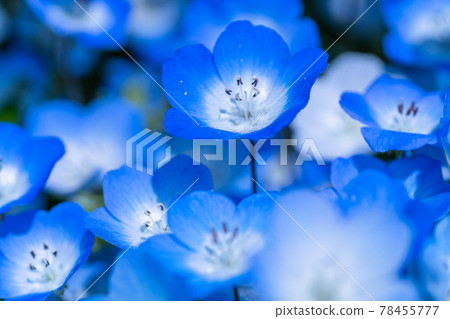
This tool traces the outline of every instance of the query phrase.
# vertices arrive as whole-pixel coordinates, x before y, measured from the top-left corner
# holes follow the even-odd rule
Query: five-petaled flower
[[[94,242],[94,236],[86,229],[84,221],[87,214],[78,204],[66,202],[54,207],[49,213],[43,211],[33,212],[7,217],[0,227],[0,298],[11,300],[44,300],[53,292],[62,288],[75,271],[85,262],[89,255]]]
[[[263,194],[254,195],[244,200],[237,206],[228,198],[220,194],[209,192],[199,191],[184,197],[177,202],[168,213],[168,222],[173,234],[154,236],[145,244],[146,249],[150,249],[167,269],[183,279],[183,283],[190,287],[191,292],[194,297],[206,297],[217,290],[229,288],[244,281],[250,270],[254,259],[267,243],[267,232],[269,228],[270,213],[273,202],[267,195]]]
[[[187,46],[177,51],[174,57],[164,63],[162,78],[167,97],[174,108],[167,112],[165,118],[165,127],[171,134],[186,138],[212,138],[231,139],[244,137],[254,139],[272,136],[292,121],[296,114],[306,106],[309,100],[310,90],[316,79],[327,68],[327,54],[319,49],[305,49],[291,57],[288,46],[276,32],[263,26],[254,26],[248,21],[233,22],[219,37],[212,53],[202,45]]]
[[[192,159],[186,156],[178,156],[159,169],[151,176],[128,167],[122,167],[121,169],[110,172],[105,176],[103,183],[105,206],[96,210],[86,218],[86,223],[88,228],[99,237],[123,249],[127,249],[132,246],[137,247],[154,235],[170,232],[166,214],[171,204],[178,200],[181,195],[197,190],[212,190],[213,186],[211,174],[204,165],[194,165]]]

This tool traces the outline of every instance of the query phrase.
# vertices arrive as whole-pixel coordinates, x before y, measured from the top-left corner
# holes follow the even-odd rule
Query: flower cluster
[[[0,300],[450,300],[450,45],[449,0],[386,0],[374,5],[371,0],[333,1],[257,0],[101,0],[83,1],[25,0],[0,5],[0,242]],[[319,48],[333,37],[338,39],[326,50]]]

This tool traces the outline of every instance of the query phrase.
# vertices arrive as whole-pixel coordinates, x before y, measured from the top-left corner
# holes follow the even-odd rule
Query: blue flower
[[[297,52],[306,48],[320,47],[320,37],[318,28],[314,21],[309,18],[301,17],[304,11],[303,2],[296,0],[287,0],[283,1],[271,0],[262,1],[254,0],[231,0],[225,2],[218,0],[194,0],[187,6],[182,28],[186,38],[193,42],[204,44],[208,49],[212,49],[215,41],[222,31],[229,23],[239,20],[248,20],[254,24],[263,25],[268,27],[274,30],[284,38],[292,51]]]
[[[349,117],[340,107],[339,102],[342,92],[348,91],[357,92],[364,92],[370,84],[384,72],[384,66],[382,61],[374,55],[346,51],[333,60],[324,75],[318,79],[311,91],[311,98],[308,107],[301,112],[290,125],[296,139],[300,141],[306,138],[312,138],[326,161],[331,161],[340,156],[346,157],[363,153],[370,153],[370,149],[359,132],[363,124]],[[301,143],[296,148],[302,147]]]
[[[449,300],[450,292],[450,273],[449,269],[450,263],[450,239],[449,235],[450,229],[450,216],[447,216],[436,225],[433,235],[429,240],[422,253],[419,261],[418,274],[418,279],[428,297],[435,300]]]
[[[152,256],[150,250],[146,248],[146,243],[138,248],[130,250],[119,259],[112,270],[108,282],[108,293],[103,296],[93,296],[88,300],[97,300],[95,299],[114,301],[163,301],[184,300],[188,299],[185,288],[181,282],[175,277],[170,274],[165,266],[158,263],[154,256]]]
[[[44,300],[53,292],[62,288],[66,282],[85,261],[88,257],[94,242],[94,237],[85,227],[84,222],[87,214],[79,205],[72,203],[64,203],[55,207],[48,213],[44,211],[25,213],[7,217],[0,228],[0,298],[11,300]]]
[[[110,263],[105,262],[105,260],[98,260],[94,262],[87,262],[82,265],[66,283],[64,287],[63,294],[61,294],[60,298],[65,301],[76,301],[79,297],[80,300],[85,299],[93,295],[99,291],[105,290],[107,289],[100,284],[102,283],[100,280],[104,278],[100,277],[105,270],[109,267],[112,262]],[[99,282],[97,282],[95,286],[90,287],[91,285],[99,277]],[[105,279],[105,287],[107,282]]]
[[[178,156],[154,173],[154,177],[128,167],[123,167],[118,170],[110,172],[105,176],[103,183],[103,189],[105,201],[105,207],[95,210],[86,220],[87,227],[99,237],[123,249],[140,245],[152,236],[163,233],[170,232],[167,222],[166,212],[172,203],[185,193],[197,190],[208,190],[213,189],[212,178],[208,169],[202,165],[193,165],[193,160],[186,156]]]
[[[95,0],[87,2],[79,2],[83,9],[73,0],[27,0],[28,4],[40,20],[44,23],[56,33],[61,36],[74,38],[85,46],[97,49],[118,49],[117,44],[106,34],[109,33],[117,42],[122,43],[126,38],[125,22],[127,18],[129,10],[129,4],[127,0],[114,0],[110,1],[100,0]],[[85,9],[94,19],[82,10]]]
[[[401,150],[406,151],[418,149],[428,144],[435,144],[439,141],[435,131],[439,125],[439,121],[443,112],[443,102],[441,93],[426,93],[411,83],[405,80],[392,78],[387,75],[383,75],[370,86],[364,95],[353,93],[343,93],[340,104],[349,115],[367,126],[360,129],[369,146],[376,152],[384,152],[390,150]]]
[[[255,195],[243,200],[237,207],[231,200],[224,196],[216,193],[199,191],[181,198],[168,213],[168,222],[173,234],[152,237],[146,244],[158,260],[184,283],[189,287],[193,298],[204,298],[219,290],[230,289],[235,285],[246,283],[255,257],[264,247],[267,242],[266,232],[269,228],[269,216],[273,201],[264,194]]]
[[[177,51],[174,57],[164,63],[162,78],[167,97],[174,108],[166,113],[165,128],[174,135],[186,138],[214,138],[229,139],[245,137],[254,139],[271,136],[287,125],[308,102],[310,90],[314,82],[327,66],[327,56],[321,49],[306,49],[291,57],[287,45],[277,33],[263,26],[254,26],[247,21],[240,21],[230,24],[217,40],[213,53],[201,45],[188,46]]]
[[[389,164],[387,164],[380,160],[369,156],[357,156],[347,159],[337,159],[332,163],[331,176],[333,186],[341,196],[348,196],[346,193],[346,187],[364,171],[374,170],[382,172],[390,177],[401,181],[410,199],[420,201],[427,206],[426,212],[428,220],[433,222],[445,216],[450,210],[450,185],[442,177],[441,162],[419,154],[418,156],[397,159]]]
[[[0,123],[0,214],[7,212],[14,206],[26,204],[32,201],[44,187],[52,169],[55,164],[64,154],[64,147],[61,141],[55,138],[33,138],[22,129],[16,125],[7,123]]]
[[[450,23],[448,17],[450,14],[450,4],[448,0],[423,1],[421,0],[387,0],[383,2],[383,13],[384,19],[389,29],[389,33],[384,40],[384,49],[389,58],[397,62],[415,66],[424,66],[428,67],[433,66],[438,67],[443,65],[450,66],[450,39],[449,35]]]
[[[127,23],[127,28],[129,35],[129,44],[139,55],[144,57],[153,62],[160,64],[185,42],[185,37],[181,36],[179,28],[180,21],[183,16],[186,0],[169,0],[165,1],[153,0],[130,0],[131,9]]]
[[[142,113],[131,104],[121,100],[108,98],[95,100],[86,108],[74,102],[67,100],[53,100],[45,102],[30,109],[27,113],[26,126],[35,136],[57,136],[64,142],[66,149],[66,154],[55,167],[46,186],[49,191],[59,194],[71,194],[84,187],[99,185],[105,173],[110,170],[119,168],[126,163],[126,149],[125,145],[127,140],[142,130],[144,126]]]
[[[268,294],[270,299],[279,300],[372,300],[403,300],[416,299],[418,295],[415,287],[409,280],[401,278],[400,274],[410,249],[412,236],[410,228],[398,215],[395,208],[381,198],[368,207],[355,205],[351,215],[345,214],[335,202],[308,191],[297,190],[280,195],[277,200],[285,211],[277,208],[273,222],[273,239],[265,252],[261,256],[258,269],[259,287]]]

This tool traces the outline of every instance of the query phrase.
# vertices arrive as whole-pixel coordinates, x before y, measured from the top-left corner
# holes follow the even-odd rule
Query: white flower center
[[[163,233],[168,232],[167,218],[166,220],[165,216],[165,206],[161,203],[157,203],[154,208],[145,211],[142,216],[142,222],[140,228],[142,235],[141,239],[144,241],[154,235]]]
[[[30,284],[34,284],[45,285],[53,282],[57,282],[64,279],[61,275],[65,275],[65,268],[62,262],[58,257],[58,251],[50,246],[45,241],[39,249],[34,249],[30,251],[30,261],[28,271],[26,274],[27,280]]]
[[[259,234],[249,231],[241,233],[238,228],[229,229],[228,225],[224,222],[221,230],[212,229],[210,234],[206,237],[201,250],[193,254],[189,261],[189,266],[197,273],[204,276],[210,280],[225,280],[241,274],[247,270],[251,259],[263,246],[263,239]]]
[[[231,109],[221,109],[221,114],[224,116],[229,116],[231,120],[231,118],[239,118],[247,120],[252,119],[256,119],[256,116],[262,111],[258,108],[259,104],[258,97],[261,93],[257,87],[259,83],[259,79],[254,75],[251,80],[252,81],[244,82],[241,76],[236,76],[236,87],[232,89],[230,88],[225,88],[225,94],[227,94],[233,106]]]
[[[419,111],[419,107],[415,104],[414,100],[408,108],[405,107],[402,101],[400,101],[397,107],[397,112],[395,112],[391,119],[390,123],[388,124],[388,128],[392,130],[401,132],[420,133],[427,134],[431,132],[417,132],[417,125],[418,123],[416,115],[417,115]]]

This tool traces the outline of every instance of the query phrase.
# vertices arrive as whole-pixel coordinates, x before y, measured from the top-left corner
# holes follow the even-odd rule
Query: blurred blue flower
[[[43,98],[49,86],[49,78],[46,67],[45,62],[36,55],[31,52],[19,48],[3,50],[0,54],[0,68],[3,72],[0,72],[0,109],[8,105],[18,105],[21,109],[37,102]]]
[[[450,21],[448,17],[450,14],[450,2],[447,0],[424,1],[420,0],[384,0],[382,8],[384,19],[389,29],[389,33],[384,40],[384,49],[389,58],[397,62],[415,66],[435,67],[444,66],[450,67]]]
[[[90,286],[108,267],[111,264],[107,264],[105,261],[101,260],[100,261],[90,262],[89,261],[83,264],[66,283],[62,292],[60,298],[65,301],[76,301],[80,296],[82,297],[80,300],[95,294],[98,290],[101,285],[98,281],[95,286],[91,287]]]
[[[212,190],[213,184],[209,170],[204,165],[194,165],[192,159],[186,156],[178,156],[155,172],[154,177],[128,167],[123,167],[118,170],[110,172],[104,177],[103,187],[105,202],[105,207],[95,210],[86,220],[87,227],[99,237],[123,249],[127,249],[131,246],[137,247],[154,235],[170,232],[167,222],[166,212],[172,203],[185,193],[197,190]]]
[[[126,34],[125,23],[127,19],[129,11],[129,4],[127,0],[93,0],[88,2],[80,1],[79,3],[83,9],[73,0],[26,0],[30,7],[41,21],[57,34],[64,37],[71,37],[88,47],[96,49],[119,49],[116,43],[106,34],[109,33],[114,40],[121,44],[126,38]],[[84,8],[89,14],[83,11]],[[89,16],[90,14],[94,19]]]
[[[433,236],[429,239],[428,243],[424,249],[419,262],[418,280],[422,285],[426,296],[434,300],[449,300],[450,292],[450,235],[450,216],[447,216],[439,222],[435,228]]]
[[[32,201],[44,187],[55,163],[64,155],[64,147],[61,141],[55,138],[33,138],[17,125],[6,123],[0,123],[0,214],[7,212],[14,206],[26,204]]]
[[[203,298],[219,290],[230,289],[235,285],[246,283],[255,257],[263,248],[267,242],[266,234],[270,220],[269,215],[273,201],[264,194],[255,195],[243,200],[237,207],[231,200],[224,196],[216,193],[199,191],[182,198],[168,211],[168,224],[174,234],[154,236],[146,244],[158,260],[184,283],[188,286],[194,299]]]
[[[241,21],[230,24],[217,40],[213,54],[202,45],[187,46],[177,51],[174,58],[167,60],[164,65],[162,78],[167,97],[174,108],[166,112],[165,128],[174,135],[186,138],[215,138],[228,139],[245,137],[254,139],[271,136],[288,124],[295,116],[308,103],[310,90],[316,79],[326,68],[327,55],[321,49],[306,49],[291,57],[287,46],[280,36],[272,30],[261,26],[256,27],[247,21]]]
[[[92,101],[86,108],[70,100],[52,100],[33,107],[27,112],[26,126],[35,136],[55,136],[60,138],[64,143],[66,150],[66,155],[56,165],[50,177],[47,187],[49,191],[59,194],[71,194],[84,187],[99,185],[105,173],[110,170],[118,168],[125,164],[126,150],[125,144],[127,140],[142,130],[144,126],[142,115],[132,104],[116,99],[100,99]]]
[[[160,265],[151,254],[145,242],[140,248],[130,250],[119,259],[112,270],[108,283],[108,294],[104,296],[95,296],[88,299],[93,300],[128,301],[163,301],[184,300],[188,299],[185,288],[180,281],[169,273],[164,265]]]
[[[159,64],[172,54],[174,51],[185,43],[185,39],[181,36],[179,26],[183,13],[186,0],[167,0],[163,1],[157,0],[129,0],[131,8],[127,24],[127,29],[129,36],[129,44],[139,55]]]
[[[424,213],[431,223],[445,216],[450,210],[450,184],[444,181],[441,168],[441,162],[422,155],[404,158],[400,158],[388,164],[376,158],[360,155],[347,159],[337,159],[332,163],[331,176],[333,186],[341,196],[348,196],[346,193],[346,188],[352,180],[358,177],[361,172],[371,170],[381,171],[392,178],[399,179],[403,184],[410,199],[421,201],[426,205],[427,209]]]
[[[64,203],[54,207],[49,213],[42,211],[26,213],[7,217],[0,227],[0,298],[11,300],[44,300],[53,292],[62,288],[66,282],[85,261],[88,257],[94,242],[94,236],[85,228],[84,221],[87,214],[81,207],[73,203]]]
[[[333,60],[324,75],[318,79],[311,91],[311,98],[309,104],[295,119],[290,126],[293,131],[293,136],[300,141],[306,138],[313,138],[325,161],[331,161],[340,156],[345,157],[363,153],[370,153],[370,149],[361,135],[360,130],[363,125],[350,117],[340,107],[339,102],[342,92],[348,91],[355,92],[364,92],[371,83],[383,73],[385,68],[383,62],[374,55],[354,52],[345,52]],[[301,142],[298,147],[302,146]]]
[[[273,238],[266,252],[261,255],[258,270],[260,287],[274,300],[372,300],[409,300],[418,298],[416,289],[410,281],[401,278],[400,273],[410,250],[412,234],[408,226],[399,216],[392,205],[381,198],[369,207],[355,206],[352,214],[346,216],[333,201],[307,191],[297,190],[280,195],[277,200],[290,216],[280,209],[274,214],[274,222]]]
[[[318,28],[314,21],[310,18],[302,17],[304,10],[302,1],[296,0],[283,0],[285,1],[271,0],[262,1],[254,0],[231,0],[225,2],[220,0],[194,0],[187,6],[185,16],[183,20],[183,33],[187,39],[191,42],[204,44],[208,49],[212,49],[216,40],[229,23],[239,20],[248,20],[255,25],[263,25],[272,29],[282,36],[294,53],[304,49],[319,47],[321,42]]]
[[[394,79],[387,75],[383,75],[370,86],[364,95],[353,93],[343,93],[340,104],[349,115],[367,126],[360,129],[369,146],[376,152],[384,152],[390,150],[400,150],[407,151],[417,149],[428,144],[437,144],[438,138],[435,131],[439,125],[439,121],[443,112],[443,102],[441,93],[426,93],[410,82],[402,79]]]

